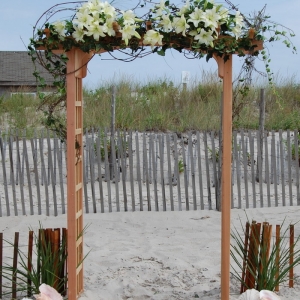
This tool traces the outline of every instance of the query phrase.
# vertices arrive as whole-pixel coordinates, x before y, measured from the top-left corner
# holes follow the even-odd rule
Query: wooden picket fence
[[[67,289],[67,265],[66,261],[67,253],[67,228],[43,229],[41,227],[36,235],[33,231],[29,231],[27,244],[24,241],[24,236],[20,237],[19,231],[14,233],[13,241],[6,239],[1,231],[0,236],[0,299],[7,295],[10,299],[16,299],[21,296],[32,296],[34,288],[33,278],[41,284],[46,281],[46,277],[55,277],[53,285],[62,295],[66,295]],[[43,270],[43,264],[48,265],[46,261],[50,252],[54,264],[53,266],[54,274],[46,274]],[[22,238],[23,243],[20,242],[20,238]],[[21,272],[16,272],[17,268]],[[44,250],[44,256],[42,253]]]
[[[86,213],[122,211],[135,211],[152,210],[159,211],[174,210],[219,209],[221,205],[220,200],[220,181],[222,169],[220,144],[221,136],[218,132],[191,132],[183,134],[170,133],[134,132],[117,131],[113,139],[106,130],[91,129],[84,134],[84,205]],[[0,175],[0,216],[36,214],[56,215],[66,213],[66,144],[46,131],[41,131],[29,140],[12,132],[2,132],[0,140],[0,156],[2,171]],[[232,149],[232,195],[231,204],[232,208],[243,208],[300,205],[299,182],[299,150],[298,131],[265,132],[262,137],[258,131],[246,131],[233,132]]]

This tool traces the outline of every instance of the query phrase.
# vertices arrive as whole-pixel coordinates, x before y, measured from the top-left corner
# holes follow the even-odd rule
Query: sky
[[[212,59],[208,62],[204,59],[188,59],[178,52],[174,50],[168,50],[164,58],[156,54],[152,54],[143,58],[139,58],[131,62],[124,62],[116,60],[107,60],[111,57],[107,54],[97,55],[89,62],[88,69],[88,74],[84,81],[84,86],[88,88],[93,89],[107,82],[112,83],[125,78],[137,82],[146,83],[153,80],[162,80],[166,79],[172,81],[176,84],[180,84],[181,80],[182,72],[188,72],[191,78],[190,82],[199,81],[205,72],[217,72],[217,67],[216,62]],[[300,23],[299,13],[300,9],[300,0],[267,0],[263,1],[259,0],[253,0],[249,1],[241,0],[231,0],[239,9],[246,16],[251,13],[260,11],[266,3],[266,14],[271,16],[271,20],[294,30],[297,36],[291,39],[298,50],[298,54],[292,54],[292,51],[282,44],[282,42],[277,42],[269,46],[271,57],[270,67],[275,76],[281,80],[289,79],[293,79],[297,85],[300,83],[300,74],[299,70],[300,62],[300,34],[298,30]],[[1,0],[0,35],[0,51],[26,51],[29,40],[32,36],[32,29],[39,17],[48,9],[54,5],[69,1],[46,0]],[[138,0],[116,0],[113,5],[123,10],[131,8],[137,4]],[[238,73],[242,63],[242,58],[234,57],[233,66],[235,77]],[[264,66],[262,62],[256,61],[256,68],[261,71],[264,71]],[[180,0],[169,1],[175,3],[180,3]],[[220,3],[225,3],[221,1],[214,1]],[[262,77],[258,80],[264,81]]]

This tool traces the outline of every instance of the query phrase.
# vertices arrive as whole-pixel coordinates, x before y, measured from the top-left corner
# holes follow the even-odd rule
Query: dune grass
[[[190,130],[219,130],[221,122],[221,103],[222,83],[215,73],[203,71],[200,80],[193,80],[186,89],[180,85],[175,85],[172,81],[165,78],[151,81],[143,84],[122,78],[118,83],[105,82],[94,90],[84,89],[84,128],[101,127],[109,128],[111,116],[111,90],[114,83],[116,90],[116,128],[121,129],[145,131],[153,130],[158,131],[173,131],[182,132]],[[245,98],[239,96],[234,98],[233,105],[233,129],[257,129],[259,125],[259,109],[260,89],[265,88],[266,109],[265,126],[267,130],[289,129],[293,130],[300,128],[300,84],[295,81],[296,76],[283,79],[277,78],[275,82],[276,91],[263,82],[255,82]],[[2,129],[6,127],[15,129],[20,128],[26,128],[28,132],[42,124],[41,120],[42,114],[37,112],[38,100],[24,95],[20,94],[12,97],[0,97],[0,125]]]

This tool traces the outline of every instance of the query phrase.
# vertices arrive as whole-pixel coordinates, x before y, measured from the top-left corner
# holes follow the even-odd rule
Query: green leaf
[[[157,54],[161,56],[165,56],[165,51],[164,50],[160,50],[156,52],[158,53]]]

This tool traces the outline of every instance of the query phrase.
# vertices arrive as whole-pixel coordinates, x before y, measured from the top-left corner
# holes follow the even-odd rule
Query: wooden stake
[[[17,269],[18,253],[19,235],[19,232],[15,232],[14,244],[13,259],[13,270],[15,270]],[[12,275],[12,298],[15,299],[16,299],[17,295],[17,274],[15,271]]]
[[[290,225],[290,251],[289,262],[290,266],[289,273],[289,287],[292,288],[294,287],[293,282],[294,284],[294,270],[292,264],[293,266],[294,258],[294,225]]]
[[[0,232],[0,299],[2,299],[2,274],[3,258],[3,234],[4,233]]]
[[[27,256],[28,261],[27,263],[28,275],[31,273],[32,269],[32,260],[33,242],[33,231],[29,231],[28,246],[28,258]],[[32,296],[31,287],[31,280],[29,275],[27,281],[27,295],[28,297]]]
[[[280,225],[276,225],[276,264],[276,269],[275,280],[278,280],[279,276],[279,265],[280,249]],[[275,291],[279,291],[279,283],[278,283],[275,288]]]
[[[250,224],[248,221],[246,224],[245,234],[244,249],[243,267],[242,274],[241,286],[240,291],[241,295],[246,289],[245,282],[246,269],[247,261],[248,254],[247,256],[248,250],[249,238]]]

